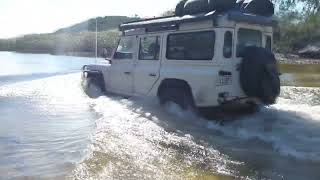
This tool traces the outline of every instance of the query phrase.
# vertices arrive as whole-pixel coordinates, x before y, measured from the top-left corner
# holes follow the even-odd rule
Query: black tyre
[[[98,80],[98,78],[90,77],[86,78],[84,78],[82,82],[82,87],[85,93],[91,98],[96,98],[100,97],[103,93],[103,89],[100,84]]]
[[[225,12],[229,10],[234,8],[236,4],[236,1],[234,0],[208,0],[209,2],[209,11],[213,11],[214,10],[220,12]]]
[[[167,103],[172,102],[178,105],[184,110],[193,111],[191,112],[197,113],[197,109],[194,102],[192,94],[189,90],[184,89],[180,88],[165,88],[167,89],[163,89],[159,94],[159,100],[161,105],[165,105]]]
[[[272,17],[270,16],[274,15],[274,4],[269,0],[252,0],[252,1],[245,3],[243,1],[243,5],[241,5],[241,11],[246,12],[244,13],[254,14],[262,16]]]
[[[209,7],[208,0],[188,0],[185,4],[184,8],[184,12],[182,13],[187,14],[196,14],[200,13],[209,12]]]
[[[255,97],[261,100],[265,104],[269,105],[275,103],[276,99],[280,93],[280,83],[279,72],[274,54],[270,51],[260,47],[246,47],[242,55],[243,59],[240,70],[240,80],[242,88],[248,97]]]
[[[184,9],[185,3],[188,1],[186,0],[181,0],[177,5],[175,11],[175,15],[178,16],[182,16],[186,13],[184,13]]]

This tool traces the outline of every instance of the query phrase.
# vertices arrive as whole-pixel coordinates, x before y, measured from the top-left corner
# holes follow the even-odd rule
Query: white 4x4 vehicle
[[[274,22],[271,18],[231,11],[223,14],[213,13],[157,18],[125,23],[118,28],[123,32],[118,45],[109,64],[101,65],[87,65],[83,67],[83,77],[86,81],[86,89],[93,84],[102,90],[127,96],[149,96],[158,97],[161,104],[171,101],[179,105],[184,109],[195,109],[213,107],[237,108],[248,107],[254,107],[260,104],[273,104],[280,93],[280,84],[278,71],[275,58],[271,51],[272,46]]]

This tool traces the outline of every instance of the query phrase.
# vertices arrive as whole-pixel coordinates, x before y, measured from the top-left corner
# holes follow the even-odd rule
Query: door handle
[[[124,72],[124,74],[129,75],[132,73],[130,72]]]
[[[150,74],[149,75],[149,76],[154,77],[158,76],[157,75],[152,73]]]

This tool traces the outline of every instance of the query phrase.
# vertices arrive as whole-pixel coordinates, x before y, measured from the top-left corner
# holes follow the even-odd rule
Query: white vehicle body
[[[249,15],[227,13],[222,15],[201,15],[202,18],[192,16],[161,18],[135,22],[125,24],[119,27],[123,32],[119,45],[118,50],[126,49],[122,43],[126,41],[130,41],[130,55],[126,58],[126,52],[120,59],[116,51],[112,59],[110,65],[88,65],[83,68],[86,74],[97,71],[102,74],[106,91],[127,96],[150,96],[154,97],[158,96],[159,88],[164,81],[169,79],[174,80],[180,80],[186,82],[190,87],[194,104],[198,107],[216,107],[228,101],[238,100],[242,99],[249,100],[257,100],[246,96],[241,87],[239,79],[239,67],[241,62],[241,58],[237,56],[241,35],[240,31],[244,31],[243,35],[252,32],[262,35],[258,43],[254,45],[271,49],[273,29],[272,27],[273,21],[268,18]],[[170,37],[178,39],[183,36],[193,38],[193,33],[199,33],[194,36],[202,36],[204,41],[209,33],[212,33],[213,57],[209,59],[192,59],[194,58],[183,59],[180,51],[184,48],[177,45],[170,45]],[[151,46],[149,41],[157,42],[157,46],[155,56],[149,56],[152,52],[143,53],[142,46]],[[198,48],[196,52],[188,57],[201,57],[201,54],[211,54],[207,51]],[[245,45],[253,45],[249,37]],[[153,27],[158,27],[158,30],[149,30]],[[148,25],[161,23],[161,25],[150,26]],[[192,40],[188,46],[192,46]],[[162,24],[166,24],[161,21],[167,22],[166,26]],[[179,44],[177,39],[174,43]]]

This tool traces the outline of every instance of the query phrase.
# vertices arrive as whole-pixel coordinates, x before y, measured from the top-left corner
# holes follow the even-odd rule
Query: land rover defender
[[[86,90],[93,85],[104,91],[120,94],[126,96],[148,96],[157,97],[160,103],[174,102],[183,108],[195,110],[200,108],[219,107],[234,109],[244,107],[255,107],[259,105],[269,105],[274,103],[280,92],[279,72],[275,58],[272,52],[273,40],[273,29],[275,22],[271,17],[244,12],[238,9],[233,8],[225,11],[214,11],[192,14],[148,19],[120,24],[119,29],[122,33],[118,46],[108,64],[102,65],[87,65],[83,67],[83,78]]]

